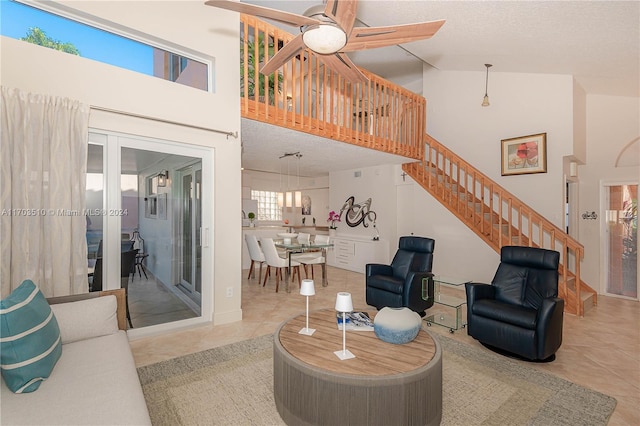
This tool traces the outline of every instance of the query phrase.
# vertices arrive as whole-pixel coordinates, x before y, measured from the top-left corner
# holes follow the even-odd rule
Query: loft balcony
[[[241,14],[240,46],[241,106],[242,117],[347,143],[384,152],[421,160],[424,154],[425,115],[426,101],[422,96],[411,92],[365,70],[360,69],[370,80],[366,83],[352,84],[328,68],[318,59],[319,55],[307,49],[295,57],[277,72],[267,77],[259,73],[257,68],[294,37],[290,34],[252,16]]]

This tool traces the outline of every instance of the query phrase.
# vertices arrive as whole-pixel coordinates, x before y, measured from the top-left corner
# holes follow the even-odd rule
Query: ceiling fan
[[[301,33],[287,43],[269,60],[261,66],[260,73],[267,75],[273,73],[306,47],[318,54],[320,59],[327,66],[348,80],[354,83],[368,81],[367,77],[361,72],[345,53],[360,50],[382,47],[430,38],[436,33],[446,20],[380,27],[354,27],[358,0],[326,0],[326,5],[317,5],[308,9],[301,15],[260,6],[228,0],[210,0],[205,2],[206,5],[273,20],[284,24],[300,27]]]

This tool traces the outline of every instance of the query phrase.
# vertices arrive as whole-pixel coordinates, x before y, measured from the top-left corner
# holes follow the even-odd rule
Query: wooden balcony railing
[[[583,282],[580,277],[580,263],[584,253],[584,246],[547,220],[541,215],[431,137],[425,134],[426,154],[424,161],[402,165],[403,169],[452,213],[465,223],[481,238],[499,253],[503,245],[516,245],[546,248],[559,251],[561,263],[560,269],[559,296],[564,299],[566,312],[582,316],[584,307],[582,296],[586,293],[592,295],[595,304],[596,292]]]
[[[365,70],[360,69],[370,80],[365,84],[352,84],[333,71],[324,66],[318,55],[307,49],[293,58],[277,72],[265,78],[255,70],[294,36],[252,16],[241,14],[241,39],[240,43],[241,67],[241,117],[256,120],[368,148],[421,160],[425,152],[421,137],[425,132],[425,118],[426,100],[420,95],[411,92]]]

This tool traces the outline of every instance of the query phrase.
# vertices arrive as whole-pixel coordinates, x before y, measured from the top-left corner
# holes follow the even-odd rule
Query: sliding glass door
[[[93,290],[122,287],[126,289],[133,328],[151,327],[182,320],[198,318],[204,314],[201,305],[203,294],[213,294],[212,279],[205,280],[210,286],[202,288],[203,276],[212,277],[212,268],[203,270],[201,236],[203,221],[211,222],[211,202],[202,191],[203,185],[212,184],[211,153],[209,149],[165,141],[99,131],[92,131],[90,135],[87,181],[87,227],[89,282],[95,284]],[[122,265],[123,253],[130,250],[137,251],[133,265]]]
[[[177,173],[181,182],[181,190],[179,207],[180,225],[178,238],[182,243],[180,247],[180,285],[193,299],[199,301],[201,296],[202,275],[201,270],[201,264],[202,248],[201,244],[202,222],[202,206],[200,201],[202,196],[202,167],[200,162],[181,169]]]

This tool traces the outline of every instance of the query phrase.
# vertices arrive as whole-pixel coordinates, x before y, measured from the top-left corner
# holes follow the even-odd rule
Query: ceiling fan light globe
[[[345,46],[347,39],[345,32],[340,28],[331,24],[320,24],[318,25],[309,26],[304,29],[303,38],[304,43],[308,48],[317,53],[326,55],[335,53],[339,51]]]

